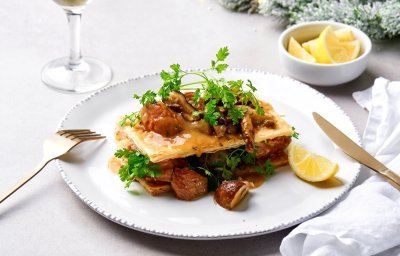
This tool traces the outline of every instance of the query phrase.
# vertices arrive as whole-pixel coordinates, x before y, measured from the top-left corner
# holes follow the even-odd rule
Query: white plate
[[[59,128],[89,128],[107,136],[107,140],[102,143],[85,143],[78,147],[69,158],[57,162],[62,176],[70,187],[84,202],[101,215],[119,224],[141,231],[158,235],[186,239],[220,239],[252,236],[272,232],[292,226],[317,215],[337,202],[350,188],[357,178],[360,166],[341,151],[326,137],[313,120],[311,112],[316,111],[323,115],[355,141],[359,143],[359,137],[350,119],[334,102],[304,84],[291,79],[258,71],[238,70],[229,70],[223,76],[230,79],[250,79],[258,89],[257,94],[260,98],[270,102],[280,114],[300,132],[300,141],[306,147],[339,163],[340,168],[335,181],[318,186],[307,183],[296,177],[288,167],[279,168],[278,172],[259,188],[253,190],[243,203],[234,211],[228,211],[215,204],[211,194],[191,202],[178,200],[171,195],[152,197],[136,184],[128,191],[123,188],[123,183],[107,169],[107,161],[116,150],[113,134],[117,118],[138,109],[139,105],[131,98],[134,93],[142,94],[149,89],[157,90],[162,81],[157,74],[149,75],[111,86],[93,94],[73,107],[62,120]]]

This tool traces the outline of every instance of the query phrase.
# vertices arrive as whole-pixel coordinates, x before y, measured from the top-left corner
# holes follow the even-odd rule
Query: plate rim
[[[98,206],[92,201],[80,192],[78,188],[69,179],[63,168],[61,160],[56,159],[56,165],[63,179],[68,186],[75,194],[78,198],[98,214],[113,222],[132,229],[149,234],[171,238],[187,240],[219,240],[241,238],[262,235],[275,232],[294,226],[319,215],[340,201],[351,189],[360,175],[361,165],[357,162],[357,172],[353,179],[346,185],[343,191],[327,204],[307,215],[292,221],[279,224],[267,229],[259,231],[240,232],[227,235],[197,235],[170,233],[154,230],[131,223],[111,213],[104,210]],[[230,68],[226,71],[235,72],[241,72],[261,74],[267,76],[274,76],[283,79],[289,80],[318,96],[328,101],[348,120],[350,125],[357,137],[356,143],[361,145],[361,137],[353,122],[345,111],[331,99],[310,86],[290,77],[277,74],[257,69],[239,68]],[[145,78],[159,76],[161,72],[156,72],[142,75],[109,85],[94,92],[80,100],[71,107],[61,119],[57,126],[57,130],[62,129],[64,123],[75,110],[83,104],[92,99],[96,96],[114,87],[127,85],[134,81],[140,80]],[[206,69],[189,69],[186,71],[201,71]]]

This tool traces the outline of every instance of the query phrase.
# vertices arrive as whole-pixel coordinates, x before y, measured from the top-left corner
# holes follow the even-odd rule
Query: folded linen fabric
[[[312,256],[327,255],[353,256],[360,255],[400,255],[400,192],[377,175],[373,175],[360,185],[351,190],[347,196],[335,206],[323,214],[299,225],[289,235],[283,239],[280,249],[283,256],[302,255]],[[363,147],[400,176],[400,82],[391,82],[383,78],[378,78],[372,87],[364,91],[354,93],[353,97],[359,105],[369,110],[369,116],[363,138]]]

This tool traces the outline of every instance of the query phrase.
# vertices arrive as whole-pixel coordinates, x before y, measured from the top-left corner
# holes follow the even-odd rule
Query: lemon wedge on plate
[[[289,41],[288,50],[289,53],[293,56],[302,60],[309,62],[315,63],[316,61],[316,59],[309,53],[292,37],[291,37]]]
[[[341,42],[338,38],[333,31],[331,26],[327,26],[322,32],[318,38],[316,43],[315,52],[314,56],[319,63],[326,63],[326,64],[347,62],[357,58],[360,51],[360,40],[355,40],[348,42]]]
[[[312,153],[302,146],[298,144],[291,143],[288,150],[288,156],[289,164],[296,175],[302,179],[306,181],[313,182],[318,182],[326,180],[332,177],[336,174],[339,169],[338,164],[333,162],[326,158],[322,156]]]

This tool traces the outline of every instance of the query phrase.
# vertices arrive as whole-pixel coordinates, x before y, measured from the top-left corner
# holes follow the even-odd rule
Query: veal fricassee
[[[177,198],[184,200],[193,200],[215,190],[214,199],[219,205],[227,209],[233,209],[251,188],[259,187],[267,177],[273,174],[277,166],[287,165],[288,159],[285,151],[295,133],[292,127],[283,120],[268,103],[258,100],[253,94],[256,90],[251,81],[233,80],[211,77],[210,72],[221,73],[229,66],[223,62],[229,53],[225,46],[219,50],[208,71],[196,72],[183,71],[178,64],[171,65],[172,72],[162,71],[161,76],[163,83],[158,93],[150,90],[141,96],[133,95],[142,105],[140,111],[121,117],[116,129],[116,140],[119,148],[109,163],[110,169],[118,173],[127,188],[133,182],[138,182],[153,196],[173,192]],[[183,78],[190,75],[201,79],[196,82],[182,83]]]

